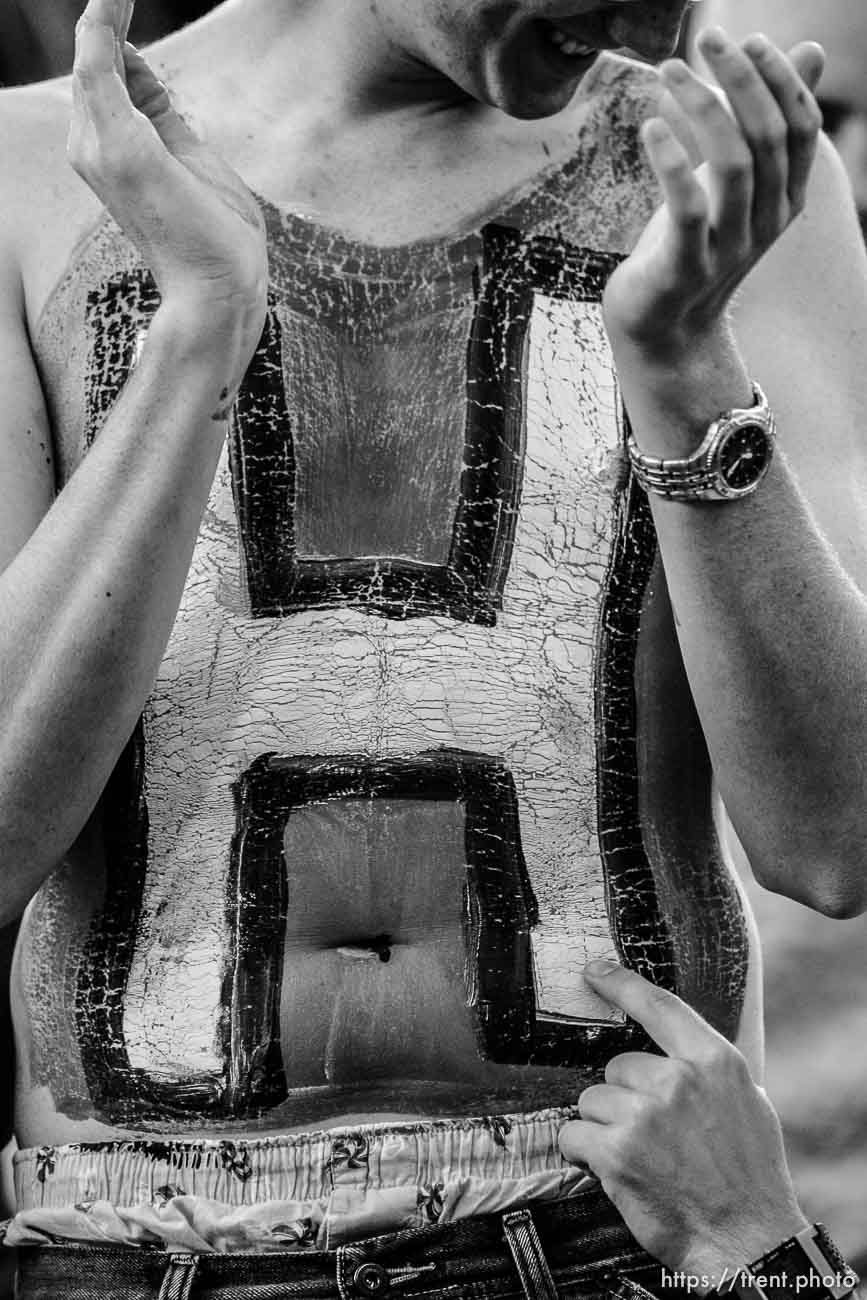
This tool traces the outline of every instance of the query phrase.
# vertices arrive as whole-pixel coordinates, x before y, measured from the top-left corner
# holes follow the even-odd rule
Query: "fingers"
[[[689,119],[695,137],[710,167],[711,221],[715,243],[736,259],[743,259],[750,250],[758,257],[782,232],[804,205],[808,179],[814,159],[821,115],[812,92],[824,67],[822,50],[811,42],[797,47],[788,58],[761,35],[753,35],[740,47],[719,28],[710,28],[698,38],[701,53],[727,95],[727,104],[678,59],[667,62],[660,71],[666,88]]]
[[[558,1143],[561,1154],[568,1161],[595,1175],[604,1162],[604,1141],[603,1132],[599,1125],[592,1121],[582,1120],[573,1120],[563,1125],[558,1134]]]
[[[119,26],[118,35],[118,44],[121,51],[127,40],[133,14],[135,0],[125,0],[122,9],[121,21]]]
[[[695,166],[701,161],[702,155],[690,119],[669,91],[663,90],[658,101],[657,108],[658,115],[665,119],[671,128],[676,138],[680,140]]]
[[[584,976],[599,995],[643,1026],[649,1035],[667,1055],[684,1060],[702,1060],[715,1053],[724,1039],[694,1011],[675,995],[650,983],[635,972],[608,961],[595,961],[584,967]]]
[[[821,45],[813,41],[804,41],[791,48],[788,52],[788,59],[811,94],[815,94],[825,69],[826,59],[825,52]]]
[[[751,156],[752,190],[752,206],[749,225],[751,236],[764,249],[788,226],[791,215],[788,193],[789,162],[788,145],[788,124],[783,112],[766,83],[756,62],[738,45],[716,27],[702,33],[699,44],[702,53],[727,95],[734,121],[732,126],[740,132]]]
[[[96,127],[105,129],[120,116],[128,118],[133,116],[130,110],[136,107],[154,122],[170,114],[171,107],[165,86],[156,78],[141,55],[126,40],[134,0],[90,0],[76,28],[74,78],[79,92],[84,92],[79,101]]]
[[[239,177],[212,151],[205,146],[174,109],[167,89],[135,48],[127,41],[122,47],[122,77],[113,66],[113,48],[128,23],[132,0],[91,0],[76,31],[75,104],[68,153],[72,165],[129,233],[136,225],[137,195],[147,192],[149,206],[162,207],[165,214],[192,199],[197,184],[219,194],[224,204],[260,233],[263,225],[260,208]]]
[[[606,1083],[640,1092],[663,1092],[670,1083],[671,1059],[645,1052],[620,1053],[609,1061],[605,1070]]]
[[[90,0],[76,27],[75,57],[73,68],[73,82],[76,95],[76,108],[84,113],[97,130],[104,129],[119,115],[128,115],[130,105],[122,78],[118,44],[121,19],[122,0]]]
[[[717,244],[737,258],[743,257],[752,244],[753,168],[750,150],[742,132],[719,95],[680,60],[672,60],[662,65],[660,72],[666,87],[689,117],[696,140],[710,167],[711,222]]]
[[[775,99],[786,125],[788,146],[787,196],[793,212],[800,212],[804,204],[809,176],[815,156],[822,119],[819,107],[813,93],[824,69],[824,54],[819,46],[807,43],[793,50],[794,58],[788,58],[765,38],[758,35],[749,38],[744,45],[745,51],[761,75],[768,90]]]
[[[196,138],[173,107],[165,84],[159,80],[146,61],[134,46],[126,41],[123,51],[126,82],[130,99],[134,106],[147,117],[171,152],[194,143]]]
[[[90,0],[76,29],[76,53],[73,73],[74,109],[69,138],[68,156],[73,167],[105,203],[119,196],[118,187],[128,190],[139,188],[149,174],[152,187],[156,178],[164,178],[165,162],[163,144],[171,155],[192,151],[198,143],[171,105],[168,92],[139,53],[124,39],[132,14],[133,0]]]
[[[104,203],[112,189],[128,186],[135,169],[148,157],[155,139],[148,123],[134,108],[126,87],[122,60],[118,58],[119,41],[126,19],[127,0],[90,0],[76,28],[75,58],[73,69],[73,110],[68,138],[67,153],[70,164]]]
[[[663,193],[675,235],[669,269],[672,291],[681,283],[705,278],[709,248],[709,206],[706,192],[698,180],[686,150],[663,118],[653,118],[644,124],[642,136],[646,151]]]
[[[254,228],[261,229],[263,224],[259,206],[246,187],[218,155],[206,147],[173,106],[167,89],[134,46],[127,42],[123,50],[129,95],[136,108],[148,119],[162,143],[173,157],[184,164],[188,172],[219,192],[226,203]]]
[[[639,1095],[633,1090],[606,1084],[589,1086],[579,1096],[579,1112],[582,1119],[599,1124],[627,1124],[633,1119],[639,1107],[640,1101]]]
[[[133,239],[137,239],[142,196],[147,191],[149,205],[158,204],[167,181],[174,197],[187,176],[166,174],[173,164],[148,116],[161,120],[171,112],[167,94],[140,57],[130,63],[121,44],[132,10],[132,0],[90,0],[76,29],[76,48],[73,75],[73,109],[68,142],[68,157],[71,165]],[[132,66],[133,96],[127,83],[127,67]],[[134,98],[148,109],[148,115],[139,110]]]
[[[170,103],[166,86],[156,76],[134,46],[126,42],[123,49],[123,57],[127,89],[132,103],[152,121],[157,120],[170,110]]]

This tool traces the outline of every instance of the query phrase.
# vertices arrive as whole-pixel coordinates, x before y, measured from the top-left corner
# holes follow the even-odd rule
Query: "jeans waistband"
[[[640,1283],[653,1287],[660,1268],[634,1241],[611,1203],[599,1189],[591,1189],[568,1201],[465,1220],[454,1224],[391,1233],[341,1246],[337,1250],[265,1255],[173,1254],[150,1250],[59,1245],[21,1250],[18,1300],[104,1300],[121,1294],[125,1300],[334,1300],[463,1300],[513,1296],[534,1300],[580,1297],[584,1300],[604,1300],[621,1285],[624,1274],[632,1280],[632,1297],[641,1297]]]

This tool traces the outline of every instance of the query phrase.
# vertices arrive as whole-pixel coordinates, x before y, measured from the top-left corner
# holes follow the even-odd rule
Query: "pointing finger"
[[[652,984],[636,973],[608,961],[594,961],[584,967],[584,976],[598,994],[642,1025],[649,1035],[668,1056],[684,1060],[700,1060],[716,1050],[722,1040],[720,1035],[676,995]]]

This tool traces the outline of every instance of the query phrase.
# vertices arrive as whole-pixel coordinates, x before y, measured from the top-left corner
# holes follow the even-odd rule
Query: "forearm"
[[[833,913],[863,906],[864,811],[865,769],[863,743],[867,714],[867,604],[817,526],[785,459],[786,430],[783,426],[771,470],[755,494],[741,501],[681,503],[650,496],[686,669],[726,807],[762,882]],[[693,452],[707,426],[723,409],[750,404],[750,382],[733,345],[724,334],[680,366],[656,367],[621,345],[619,358],[625,400],[639,445],[651,456],[676,457]]]
[[[140,362],[88,454],[33,535],[0,577],[0,857],[3,875],[2,918],[16,915],[82,828],[133,728],[151,687],[175,617],[209,489],[225,437],[225,420],[215,418],[236,360],[233,325],[204,334],[194,316],[163,307],[154,320]]]

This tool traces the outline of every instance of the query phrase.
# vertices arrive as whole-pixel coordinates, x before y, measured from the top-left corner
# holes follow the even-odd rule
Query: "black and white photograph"
[[[867,1300],[867,4],[850,0],[0,0],[0,1300]]]

